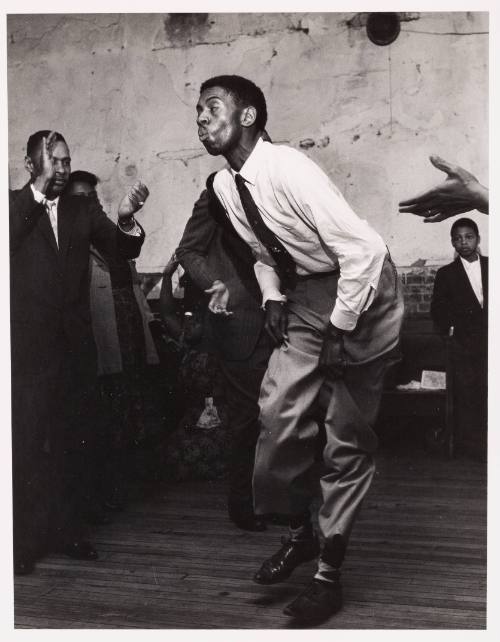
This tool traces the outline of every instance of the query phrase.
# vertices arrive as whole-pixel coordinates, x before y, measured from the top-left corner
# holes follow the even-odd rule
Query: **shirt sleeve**
[[[326,251],[331,251],[337,258],[340,270],[336,300],[330,319],[332,324],[346,332],[355,329],[360,314],[370,306],[375,294],[387,249],[381,237],[363,220],[356,215],[337,188],[328,177],[316,164],[303,154],[295,152],[288,162],[281,164],[284,189],[290,202],[301,211],[312,228],[316,230]]]
[[[269,300],[274,300],[282,303],[286,301],[286,296],[280,293],[280,280],[278,275],[273,267],[259,260],[254,264],[254,269],[257,280],[262,293],[262,306],[265,307],[266,302]]]
[[[131,236],[137,237],[141,236],[142,232],[141,229],[137,223],[134,218],[134,227],[133,227],[129,230],[124,230],[121,224],[119,219],[118,221],[118,226],[119,228],[122,232]]]

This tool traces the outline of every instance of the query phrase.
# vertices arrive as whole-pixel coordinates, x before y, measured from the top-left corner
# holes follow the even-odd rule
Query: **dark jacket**
[[[204,290],[210,287],[214,280],[219,279],[227,285],[230,293],[228,308],[232,313],[230,317],[217,316],[209,313],[208,317],[215,346],[223,358],[231,360],[242,360],[248,358],[254,349],[262,331],[265,318],[261,305],[261,294],[253,268],[255,260],[249,248],[239,237],[225,215],[221,210],[217,200],[208,190],[204,190],[195,204],[190,218],[187,223],[179,246],[176,250],[176,256],[193,281]]]
[[[36,202],[29,183],[21,189],[10,192],[9,214],[10,218],[10,259],[12,371],[14,377],[42,377],[59,372],[61,363],[71,360],[84,372],[96,372],[95,348],[90,323],[89,296],[89,252],[91,243],[102,253],[132,258],[138,256],[145,234],[138,237],[125,234],[108,218],[95,200],[78,196],[60,195],[58,209],[58,246],[44,205]]]
[[[447,334],[450,327],[454,326],[454,335],[457,342],[467,349],[476,350],[486,350],[488,326],[488,258],[480,256],[484,304],[481,308],[459,256],[451,263],[439,269],[436,274],[431,305],[431,314],[434,322],[440,332]]]

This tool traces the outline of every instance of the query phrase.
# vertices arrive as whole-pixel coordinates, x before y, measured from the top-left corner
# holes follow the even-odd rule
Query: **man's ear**
[[[35,168],[32,160],[31,157],[26,155],[24,159],[24,166],[27,171],[31,174],[35,174]]]
[[[257,115],[257,111],[255,107],[249,106],[242,110],[241,117],[241,124],[245,127],[250,127],[255,123]]]

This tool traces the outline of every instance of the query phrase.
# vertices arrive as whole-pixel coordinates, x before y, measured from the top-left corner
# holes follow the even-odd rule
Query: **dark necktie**
[[[245,179],[239,174],[235,174],[235,180],[242,206],[248,221],[255,235],[259,241],[266,249],[275,262],[282,286],[285,288],[294,288],[297,279],[296,275],[295,262],[289,253],[276,236],[272,230],[270,230],[264,222],[258,209],[245,183]]]

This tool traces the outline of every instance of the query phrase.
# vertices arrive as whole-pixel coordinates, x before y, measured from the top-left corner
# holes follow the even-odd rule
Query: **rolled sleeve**
[[[320,168],[304,156],[302,162],[295,164],[293,175],[287,179],[293,181],[291,188],[298,197],[300,204],[310,223],[317,231],[323,245],[331,250],[338,260],[340,272],[335,303],[331,317],[332,323],[338,328],[348,331],[355,329],[359,315],[369,307],[374,298],[387,250],[384,242],[377,232],[372,228],[353,211],[337,188]]]
[[[370,244],[365,245],[361,242],[361,248],[365,247],[365,252],[347,257],[339,257],[340,273],[337,289],[337,295],[331,317],[332,324],[341,329],[351,331],[356,327],[359,316],[370,307],[375,296],[385,258],[387,254],[387,248],[379,237],[380,242],[377,246],[375,237]]]

